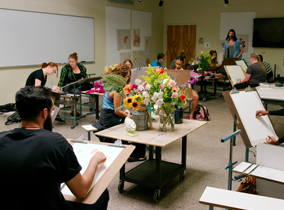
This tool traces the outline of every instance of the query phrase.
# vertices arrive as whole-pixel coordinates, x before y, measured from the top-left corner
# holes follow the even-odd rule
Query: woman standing
[[[243,45],[241,40],[237,39],[235,30],[234,29],[230,29],[227,35],[225,45],[224,43],[224,48],[222,61],[224,61],[224,58],[236,58],[241,59],[244,51]]]

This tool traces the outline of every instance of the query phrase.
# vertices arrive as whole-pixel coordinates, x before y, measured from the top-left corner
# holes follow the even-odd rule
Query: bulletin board
[[[0,25],[1,29],[0,38],[0,44],[1,48],[0,53],[0,67],[26,66],[31,65],[37,65],[46,62],[52,61],[56,63],[66,63],[70,54],[77,51],[79,62],[94,62],[94,18],[45,13],[4,9],[0,9]]]

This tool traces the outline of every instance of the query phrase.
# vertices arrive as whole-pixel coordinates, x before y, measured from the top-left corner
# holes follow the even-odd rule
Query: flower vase
[[[174,114],[175,106],[169,103],[165,103],[161,106],[160,110],[159,115],[160,122],[159,120],[159,129],[160,131],[169,132],[174,131],[174,125],[175,119]]]

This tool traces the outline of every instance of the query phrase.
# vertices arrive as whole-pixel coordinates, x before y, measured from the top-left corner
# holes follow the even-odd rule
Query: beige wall
[[[218,42],[220,34],[220,17],[222,12],[256,12],[256,18],[284,17],[283,9],[284,7],[284,0],[239,0],[229,1],[229,6],[224,7],[224,0],[168,0],[164,3],[164,49],[166,52],[166,38],[167,40],[166,31],[167,25],[197,25],[196,48],[196,52],[204,51],[208,51],[208,48],[204,48],[202,44],[198,44],[199,37],[203,37],[204,41],[211,43],[211,49],[217,49]],[[263,55],[266,62],[270,63],[272,69],[276,63],[277,69],[276,73],[284,77],[284,65],[283,67],[284,51],[283,47],[279,49],[271,48],[254,48],[254,52],[258,53]],[[263,54],[264,50],[266,54]]]
[[[163,14],[164,8],[158,6],[158,1],[149,0],[145,0],[140,3],[136,0],[134,0],[134,5],[129,5],[117,3],[111,3],[106,0],[30,0],[1,0],[0,8],[20,10],[61,14],[80,16],[94,17],[95,23],[95,63],[85,64],[89,73],[96,73],[97,75],[101,75],[106,64],[106,6],[121,7],[136,10],[144,11],[152,13],[152,56],[154,60],[157,55],[163,47]],[[20,67],[0,68],[0,89],[1,91],[0,104],[10,103],[14,102],[14,98],[15,92],[25,85],[25,82],[29,74],[33,71],[39,68],[39,66],[32,66],[28,67]],[[55,75],[48,77],[46,85],[50,86],[52,81],[56,85],[59,82]],[[50,33],[51,29],[47,29],[44,33]],[[70,55],[66,55],[66,63],[68,56]],[[43,62],[46,62],[43,57]],[[62,65],[58,67],[61,69]]]

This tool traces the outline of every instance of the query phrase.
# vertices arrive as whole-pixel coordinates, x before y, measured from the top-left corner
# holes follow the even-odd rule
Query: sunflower
[[[142,96],[138,94],[139,95],[135,95],[134,94],[133,99],[140,103],[143,103],[143,97]]]
[[[134,110],[138,109],[141,103],[135,100],[134,99],[131,105],[131,108]]]
[[[133,97],[128,97],[124,99],[124,104],[126,109],[128,109],[132,107],[132,104],[134,100]]]
[[[182,100],[182,104],[185,105],[187,104],[187,101],[186,100]]]

